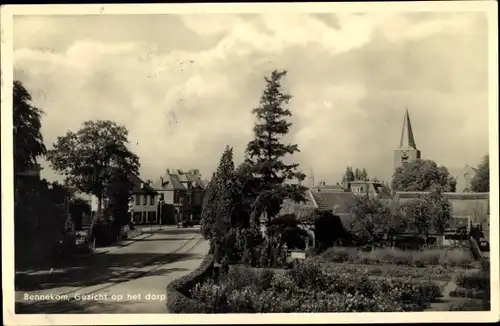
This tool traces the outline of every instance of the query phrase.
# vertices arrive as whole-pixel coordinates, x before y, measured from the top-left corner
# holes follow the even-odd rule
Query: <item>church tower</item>
[[[406,108],[403,124],[399,147],[394,152],[394,169],[402,165],[415,160],[421,158],[421,152],[417,148],[415,142],[412,128],[409,115],[408,109]]]

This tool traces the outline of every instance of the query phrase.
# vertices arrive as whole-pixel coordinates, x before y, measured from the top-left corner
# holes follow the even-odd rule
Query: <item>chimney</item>
[[[140,189],[144,189],[144,184],[145,183],[141,182],[140,187]]]
[[[326,183],[325,181],[320,181],[319,186],[323,187],[327,184]]]

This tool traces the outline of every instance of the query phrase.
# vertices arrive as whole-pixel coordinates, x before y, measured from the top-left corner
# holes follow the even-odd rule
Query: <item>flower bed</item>
[[[397,249],[387,248],[378,248],[368,252],[363,252],[356,248],[346,247],[333,247],[328,249],[319,256],[320,260],[326,262],[346,262],[364,264],[380,264],[387,263],[391,264],[412,266],[421,267],[436,265],[451,267],[471,267],[473,259],[469,251],[457,248],[449,249],[431,249],[423,251],[405,251]]]
[[[428,266],[421,268],[410,266],[387,264],[380,265],[360,264],[353,264],[324,262],[322,264],[323,268],[330,272],[360,275],[364,275],[370,277],[410,277],[413,279],[428,279],[428,280],[444,282],[451,279],[452,269],[441,266]]]
[[[422,311],[436,298],[440,295],[439,287],[435,283],[424,281],[414,281],[409,278],[400,279],[390,278],[382,280],[373,280],[361,275],[331,272],[323,269],[320,265],[313,261],[307,261],[299,264],[296,268],[280,273],[265,269],[259,270],[252,270],[245,267],[231,268],[228,274],[216,285],[211,279],[195,285],[190,292],[190,296],[201,304],[204,310],[198,312],[226,313],[311,312],[385,312],[408,311]]]

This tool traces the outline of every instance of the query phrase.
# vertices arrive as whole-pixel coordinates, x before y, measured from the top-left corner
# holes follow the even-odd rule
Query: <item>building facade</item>
[[[163,224],[174,224],[178,223],[184,219],[188,219],[199,220],[200,216],[206,188],[208,181],[201,179],[197,174],[190,171],[184,171],[177,169],[167,169],[164,175],[160,177],[159,181],[153,184],[153,187],[163,201],[160,214]]]
[[[154,224],[158,223],[158,194],[151,186],[151,185],[143,180],[139,176],[132,174],[128,176],[131,183],[131,200],[130,204],[131,218],[131,222],[135,224]],[[96,196],[91,196],[91,207],[92,215],[97,214],[98,201]],[[103,201],[103,210],[106,203],[106,198]]]

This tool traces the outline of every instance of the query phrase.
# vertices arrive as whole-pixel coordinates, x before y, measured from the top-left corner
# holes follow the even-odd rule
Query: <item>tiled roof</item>
[[[443,196],[448,199],[489,199],[489,193],[459,193],[445,192],[447,193],[443,193]],[[429,192],[402,192],[398,191],[397,193],[396,191],[396,197],[399,198],[417,198],[429,194]]]
[[[285,199],[281,208],[280,215],[295,214],[298,220],[305,222],[310,218],[317,208],[315,205],[310,191],[309,190],[305,192],[306,202],[304,203],[298,203],[290,199]]]
[[[134,174],[129,174],[129,179],[132,183],[132,192],[136,194],[141,193],[145,193],[156,194],[156,191],[149,185],[141,179],[136,175]],[[141,184],[143,184],[143,188],[141,188]]]
[[[320,191],[312,193],[317,204],[319,209],[330,210],[336,214],[349,213],[350,206],[354,203],[355,197],[354,193],[348,192],[325,192]]]
[[[205,180],[199,179],[197,182],[200,187],[204,189],[206,189],[206,188],[208,185],[209,181],[207,180]]]
[[[172,190],[184,190],[186,189],[179,179],[179,176],[175,174],[168,174],[166,180],[164,180],[164,184],[163,189]]]

